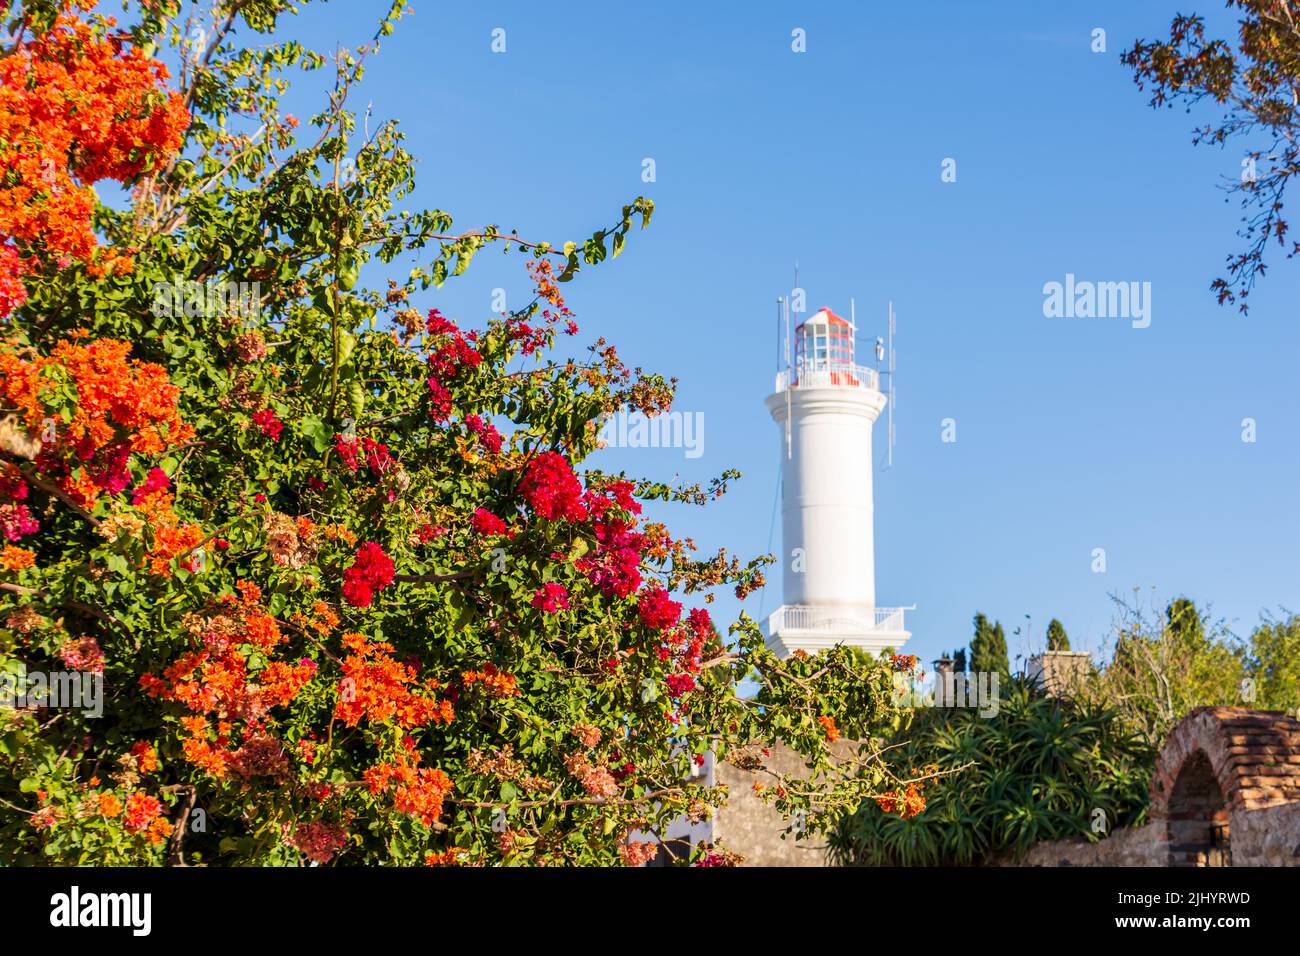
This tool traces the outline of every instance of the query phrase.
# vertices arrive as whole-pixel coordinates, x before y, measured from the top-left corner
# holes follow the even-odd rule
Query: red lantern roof
[[[817,322],[822,321],[828,324],[842,326],[846,328],[851,328],[850,323],[827,307],[823,307],[795,328],[802,329],[808,322]]]

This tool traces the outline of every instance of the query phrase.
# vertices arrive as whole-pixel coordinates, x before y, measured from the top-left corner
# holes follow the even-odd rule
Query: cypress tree
[[[1058,619],[1053,618],[1049,623],[1047,630],[1047,650],[1052,651],[1070,651],[1069,639],[1064,627]]]
[[[974,621],[974,635],[970,648],[970,670],[975,673],[996,673],[1009,676],[1009,664],[1006,640],[1002,625],[998,622],[991,626],[984,614],[976,614]]]

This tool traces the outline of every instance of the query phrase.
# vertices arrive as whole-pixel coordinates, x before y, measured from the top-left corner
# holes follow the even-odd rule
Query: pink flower
[[[320,821],[298,823],[288,841],[289,845],[302,852],[312,861],[319,864],[328,863],[338,851],[347,845],[347,833],[340,825]]]
[[[11,542],[16,542],[25,536],[39,531],[39,524],[32,515],[27,505],[19,503],[0,505],[0,526],[6,539]]]
[[[537,589],[531,603],[533,607],[538,608],[547,613],[555,613],[561,610],[568,609],[569,605],[567,589],[562,585],[553,582],[548,583]]]
[[[619,851],[625,865],[632,867],[642,866],[654,858],[658,851],[657,843],[642,841],[634,841],[620,845]]]
[[[477,415],[470,415],[466,417],[465,422],[470,431],[477,435],[480,443],[485,450],[493,454],[499,453],[502,448],[502,437],[495,427],[490,423],[485,421]]]
[[[98,487],[110,494],[118,494],[129,485],[131,480],[128,464],[131,452],[127,444],[119,443],[101,450],[97,456],[98,461],[87,467],[87,474]]]
[[[99,673],[103,673],[105,656],[93,635],[76,639],[68,639],[58,649],[58,656],[71,670]]]
[[[170,479],[162,469],[156,467],[151,469],[144,480],[132,491],[132,505],[138,505],[156,493],[168,490],[170,483]]]

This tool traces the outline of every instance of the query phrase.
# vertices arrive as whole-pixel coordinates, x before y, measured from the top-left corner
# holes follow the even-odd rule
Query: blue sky
[[[1266,609],[1300,608],[1299,393],[1295,385],[1300,267],[1275,257],[1248,319],[1216,304],[1207,286],[1239,243],[1235,200],[1225,205],[1220,179],[1239,175],[1244,148],[1192,148],[1193,115],[1149,109],[1118,56],[1137,36],[1156,37],[1183,7],[1225,24],[1220,0],[1052,4],[1037,2],[894,4],[844,2],[716,4],[436,4],[414,1],[415,10],[371,63],[355,104],[400,121],[421,169],[411,205],[447,209],[463,229],[491,222],[559,243],[610,223],[621,204],[644,192],[657,203],[652,227],[632,236],[621,258],[585,272],[566,290],[587,339],[607,335],[628,363],[681,378],[676,409],[705,414],[705,454],[693,460],[671,449],[606,451],[594,464],[653,476],[703,480],[733,466],[745,474],[729,496],[705,509],[674,508],[669,525],[710,551],[721,545],[746,558],[780,546],[771,536],[780,436],[762,406],[774,374],[774,298],[789,291],[796,260],[812,306],[858,307],[861,357],[883,328],[889,299],[899,319],[896,464],[875,474],[877,592],[881,605],[913,605],[909,650],[927,660],[968,640],[977,609],[1005,623],[1013,656],[1039,649],[1049,617],[1063,620],[1076,648],[1098,649],[1115,616],[1110,594],[1188,595],[1246,635]],[[1124,319],[1043,317],[1043,284],[1065,278],[1152,283],[1152,325],[1136,330]],[[525,295],[520,259],[486,254],[425,302],[472,324],[486,316],[493,287]],[[308,12],[293,30],[319,49],[368,37],[381,4],[351,0]],[[753,616],[779,605],[779,576],[744,605]],[[301,82],[291,99],[309,116],[321,74]],[[730,621],[741,605],[725,596],[714,615]],[[1107,30],[1107,52],[1090,51],[1092,28]],[[943,159],[957,160],[957,182],[940,182]],[[1107,573],[1092,573],[1092,549],[1106,549]],[[807,53],[791,52],[792,29],[806,30]],[[942,419],[956,419],[957,442],[941,442]],[[505,29],[506,53],[491,53],[491,30]],[[1258,441],[1241,441],[1244,417],[1257,420]],[[655,159],[657,182],[641,182],[643,158]],[[1011,635],[1031,615],[1032,640]],[[884,428],[876,428],[877,461],[884,462]]]

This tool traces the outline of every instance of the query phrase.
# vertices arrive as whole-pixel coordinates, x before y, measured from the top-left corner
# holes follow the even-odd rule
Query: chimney
[[[953,660],[946,655],[933,662],[936,676],[935,707],[955,707],[955,676]]]

